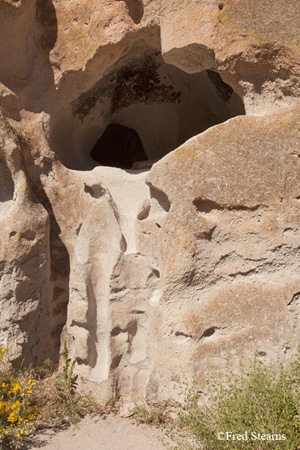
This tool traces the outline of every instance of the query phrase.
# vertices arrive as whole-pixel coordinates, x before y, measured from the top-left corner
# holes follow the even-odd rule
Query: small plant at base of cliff
[[[132,410],[132,414],[139,423],[151,424],[157,426],[163,425],[171,420],[168,413],[165,405],[154,405],[144,404],[137,403]]]
[[[66,346],[64,347],[63,356],[64,364],[61,372],[58,376],[54,383],[56,389],[57,401],[63,408],[63,413],[69,417],[72,423],[75,420],[78,414],[78,401],[79,399],[76,392],[77,385],[76,381],[77,377],[74,373],[74,366],[75,362],[70,360]]]
[[[300,360],[298,356],[296,361],[286,368],[279,362],[264,364],[256,358],[249,370],[244,369],[239,376],[229,371],[222,385],[219,380],[212,380],[209,386],[209,406],[201,405],[198,394],[187,386],[185,393],[186,399],[185,411],[180,416],[180,426],[176,431],[172,430],[168,433],[172,440],[176,442],[176,446],[171,448],[178,450],[192,450],[196,448],[206,450],[231,450],[235,448],[242,450],[295,450],[300,448]],[[233,439],[232,435],[239,436]],[[225,435],[228,431],[231,435]]]
[[[119,404],[120,396],[117,394],[116,394],[113,396],[106,402],[105,409],[108,412],[117,412],[119,408]]]
[[[34,421],[39,415],[39,409],[33,404],[32,399],[36,383],[31,378],[23,376],[21,373],[14,373],[9,367],[6,359],[6,355],[9,350],[8,348],[1,348],[0,351],[0,448],[4,450],[7,449],[16,449],[21,447],[25,438],[34,431]]]
[[[102,409],[95,399],[89,395],[81,395],[77,390],[77,375],[74,374],[74,364],[69,357],[68,350],[64,346],[63,357],[64,363],[62,369],[56,376],[43,380],[41,385],[42,389],[38,401],[41,406],[42,415],[44,424],[51,425],[66,423],[75,423],[87,414],[98,414],[103,412]]]

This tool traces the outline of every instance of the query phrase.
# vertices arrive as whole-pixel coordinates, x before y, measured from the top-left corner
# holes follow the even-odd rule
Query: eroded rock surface
[[[164,291],[162,302],[167,310],[172,309],[172,317],[168,314],[162,325],[162,330],[169,329],[174,336],[173,371],[179,353],[188,356],[183,365],[192,364],[196,379],[204,384],[205,371],[210,371],[225,363],[229,354],[236,366],[251,347],[271,356],[281,355],[297,345],[299,326],[297,307],[299,284],[299,198],[300,188],[299,175],[300,165],[298,153],[300,112],[299,107],[290,112],[267,118],[246,117],[236,118],[192,139],[154,166],[147,179],[150,184],[166,194],[172,206],[162,229],[164,237],[162,252],[163,257]],[[172,361],[169,347],[164,361]],[[178,184],[179,166],[181,179]]]
[[[21,363],[42,363],[48,353],[55,357],[59,340],[51,335],[51,327],[54,323],[53,306],[51,295],[50,270],[49,219],[46,211],[33,195],[25,173],[22,159],[20,142],[12,129],[1,114],[0,119],[0,196],[1,202],[0,213],[1,233],[0,256],[1,278],[0,286],[1,298],[1,314],[0,321],[2,345],[11,347],[11,357]],[[49,342],[55,348],[46,349]]]
[[[300,278],[299,271],[300,126],[299,91],[300,83],[299,0],[210,0],[181,2],[169,0],[147,2],[138,0],[117,1],[7,0],[0,2],[0,224],[0,345],[12,347],[11,358],[16,365],[41,362],[49,356],[57,362],[60,350],[66,343],[82,383],[104,400],[117,392],[125,398],[142,397],[155,402],[178,397],[183,375],[205,390],[206,372],[222,369],[229,360],[236,368],[240,359],[257,350],[267,358],[274,356],[290,357],[298,346]],[[127,143],[124,148],[111,139],[103,160],[90,157],[94,146],[115,126],[139,136],[141,145]],[[159,161],[152,166],[135,165],[141,170],[131,169],[133,161]]]

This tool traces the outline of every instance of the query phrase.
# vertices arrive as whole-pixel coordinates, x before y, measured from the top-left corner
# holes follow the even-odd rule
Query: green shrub
[[[229,371],[223,382],[215,379],[209,383],[209,396],[205,406],[196,393],[188,387],[185,389],[186,403],[184,413],[180,414],[180,428],[170,433],[172,439],[176,441],[176,446],[171,448],[179,450],[197,449],[212,450],[227,450],[231,449],[250,450],[280,449],[293,450],[300,448],[300,424],[299,420],[300,408],[300,360],[299,355],[296,360],[286,368],[279,362],[264,364],[256,357],[249,370],[243,369],[238,376]],[[232,434],[226,436],[226,432]]]

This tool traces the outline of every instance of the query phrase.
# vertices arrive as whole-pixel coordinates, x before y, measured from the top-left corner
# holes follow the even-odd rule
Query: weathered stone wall
[[[101,0],[86,2],[55,0],[0,1],[0,226],[0,345],[13,347],[11,356],[16,365],[41,362],[47,357],[58,360],[60,347],[66,343],[82,382],[104,399],[117,391],[125,398],[142,397],[155,401],[179,397],[179,382],[184,375],[205,390],[206,371],[220,370],[229,360],[236,369],[240,360],[256,350],[267,358],[278,355],[287,359],[298,347],[300,277],[299,273],[300,123],[299,97],[300,75],[300,50],[299,41],[300,9],[298,0],[223,0],[143,2],[139,0],[108,2]],[[149,170],[128,170],[98,166],[89,153],[110,122],[137,130],[149,159],[164,157]]]

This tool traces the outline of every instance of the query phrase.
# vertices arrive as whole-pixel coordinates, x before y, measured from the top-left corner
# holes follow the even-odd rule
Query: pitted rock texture
[[[121,1],[7,0],[0,2],[0,227],[0,345],[11,347],[11,361],[16,365],[41,363],[47,356],[58,362],[60,350],[66,343],[83,387],[104,401],[116,393],[130,401],[139,396],[153,402],[180,398],[180,383],[183,377],[206,391],[206,373],[223,369],[228,361],[238,371],[238,362],[257,350],[266,357],[290,358],[299,342],[300,134],[300,54],[299,45],[300,5],[298,0],[205,0]],[[141,141],[137,157],[127,143],[126,168],[122,169],[116,153],[125,152],[115,142],[106,149],[109,167],[102,166],[90,156],[94,147],[113,126],[132,131]],[[146,165],[132,163],[150,159]]]
[[[12,129],[1,114],[0,121],[0,139],[1,209],[1,236],[0,255],[1,279],[0,283],[1,301],[1,315],[0,319],[1,333],[1,343],[11,348],[11,357],[21,363],[41,363],[48,353],[57,358],[56,354],[59,343],[57,336],[50,335],[51,329],[57,319],[53,313],[54,305],[51,301],[50,264],[49,219],[46,211],[33,195],[25,173],[22,159],[20,142]],[[48,351],[46,347],[51,343]]]
[[[162,232],[165,238],[162,246],[164,282],[164,294],[162,300],[165,305],[172,305],[172,316],[165,319],[163,328],[171,329],[178,342],[174,347],[173,362],[175,366],[179,351],[184,355],[195,354],[192,358],[188,357],[185,364],[192,363],[196,379],[204,385],[205,373],[225,363],[228,354],[234,357],[232,363],[238,365],[239,359],[246,355],[252,345],[270,356],[282,354],[297,345],[299,329],[298,315],[296,308],[299,284],[299,244],[297,236],[299,231],[299,198],[300,190],[299,175],[300,165],[298,153],[300,112],[299,107],[290,112],[267,118],[244,117],[234,119],[190,140],[155,166],[148,176],[147,182],[167,195],[171,204],[171,208],[163,227]],[[172,360],[170,348],[168,348],[168,362]],[[180,184],[177,180],[180,166]]]

